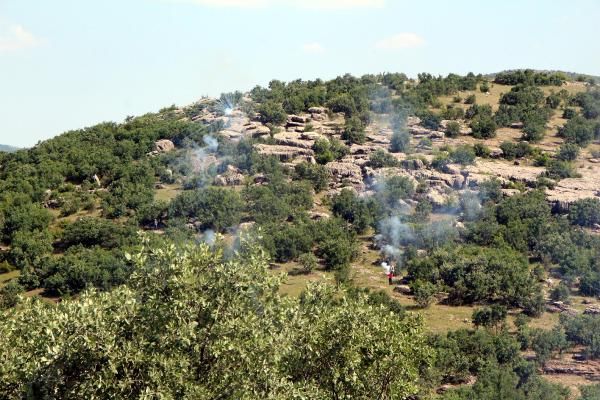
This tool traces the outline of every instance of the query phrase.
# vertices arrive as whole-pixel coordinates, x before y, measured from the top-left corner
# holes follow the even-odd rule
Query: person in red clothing
[[[387,275],[388,277],[389,286],[390,285],[394,284],[393,283],[393,272],[390,268],[390,270]]]

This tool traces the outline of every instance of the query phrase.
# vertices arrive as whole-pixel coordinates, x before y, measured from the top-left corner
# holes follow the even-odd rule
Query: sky
[[[165,106],[190,104],[203,96],[267,85],[270,80],[327,79],[346,73],[361,75],[366,73],[403,72],[413,77],[420,72],[439,74],[476,72],[488,73],[517,68],[556,69],[600,76],[600,0],[275,0],[0,0],[0,143],[26,147],[66,131],[81,128],[105,121],[121,121],[127,116],[156,111]]]

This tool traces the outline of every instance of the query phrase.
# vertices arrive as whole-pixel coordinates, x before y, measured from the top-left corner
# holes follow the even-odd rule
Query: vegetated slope
[[[369,398],[372,388],[380,386],[389,398],[410,392],[448,391],[441,398],[483,398],[501,384],[507,398],[567,398],[563,389],[545,383],[535,372],[568,347],[595,359],[595,297],[600,293],[599,237],[600,203],[597,198],[600,93],[593,84],[570,81],[561,73],[505,72],[497,82],[475,75],[438,77],[421,73],[415,81],[402,74],[348,76],[326,81],[271,82],[268,87],[201,100],[185,108],[170,107],[120,124],[109,123],[67,133],[19,153],[0,155],[0,229],[2,234],[2,269],[19,271],[18,279],[2,280],[0,303],[11,312],[19,302],[18,293],[42,294],[45,298],[75,297],[90,286],[111,294],[90,294],[83,304],[76,299],[57,307],[28,303],[16,307],[22,312],[4,324],[4,341],[16,341],[33,319],[48,326],[54,318],[73,318],[85,304],[110,309],[125,298],[141,299],[164,289],[160,302],[176,313],[180,304],[195,300],[182,292],[181,299],[168,295],[169,290],[152,286],[186,273],[163,259],[165,273],[146,287],[136,285],[162,270],[133,256],[142,244],[174,256],[168,248],[203,241],[218,251],[212,265],[241,252],[240,266],[253,257],[244,250],[248,246],[271,259],[274,275],[281,269],[290,273],[282,285],[269,286],[274,293],[300,295],[309,281],[336,282],[348,288],[330,298],[311,288],[299,298],[315,307],[329,307],[322,320],[286,322],[301,331],[309,325],[321,330],[313,338],[327,348],[347,349],[348,342],[333,346],[331,340],[346,339],[360,325],[374,330],[381,319],[381,333],[405,329],[394,324],[415,313],[424,314],[426,326],[436,332],[422,351],[438,354],[428,373],[421,364],[418,385],[406,386],[414,375],[396,376],[393,385],[380,373],[379,378],[367,378],[383,356],[357,358],[362,368],[350,367],[353,361],[335,352],[329,359],[317,355],[316,343],[297,340],[302,361],[284,349],[292,344],[283,340],[265,348],[263,342],[250,343],[271,356],[273,375],[292,379],[270,387],[330,397],[330,386],[353,398]],[[0,375],[14,397],[30,385],[40,390],[64,390],[69,374],[34,382],[36,376],[45,377],[56,363],[78,358],[90,348],[71,349],[65,340],[55,354],[38,354],[47,364],[19,360],[18,355],[33,351],[24,340],[18,346],[2,345],[10,361]],[[172,375],[160,386],[155,373],[169,371],[171,363],[186,359],[175,357],[164,365],[157,353],[142,348],[136,350],[155,370],[135,369],[143,377],[136,391],[154,387],[157,393],[225,390],[214,381]],[[179,346],[168,338],[184,329],[191,337],[204,337],[213,320],[202,318],[199,321],[157,312],[157,317],[178,322],[151,336],[165,338],[165,353]],[[361,314],[369,303],[399,315],[394,320],[375,318],[341,329],[341,319],[327,319],[327,315]],[[121,338],[120,352],[112,365],[89,359],[90,370],[107,372],[130,356],[131,334],[107,328],[106,335]],[[79,394],[97,390],[101,395],[117,390],[128,378],[115,374],[102,388],[88,385],[92,374],[81,374],[75,381]],[[255,383],[231,375],[232,391],[224,397],[257,396]],[[224,291],[236,283],[235,270],[225,286],[211,289],[203,284],[216,278],[208,272],[196,278],[203,282],[197,293],[203,296]],[[148,316],[153,310],[140,308],[105,313],[96,322],[102,325],[123,312]],[[209,360],[196,368],[216,368],[219,372],[237,365],[237,357],[226,357],[218,368]],[[273,305],[285,300],[268,298],[274,318],[277,313],[293,313],[295,309]],[[389,285],[381,264],[384,261],[396,269],[393,285]],[[398,335],[399,347],[419,339],[416,332]],[[340,365],[333,376],[319,379],[312,372]],[[229,342],[215,342],[212,350],[232,354]],[[344,296],[361,298],[356,308],[343,308]],[[265,313],[264,306],[239,309],[240,314]],[[237,324],[233,314],[214,321],[226,325]],[[527,363],[518,350],[533,351],[536,357]],[[189,262],[203,263],[210,251],[192,262],[183,255],[182,268]],[[264,287],[247,287],[249,293],[266,293]],[[259,334],[263,328],[249,323],[248,330]],[[297,363],[311,365],[311,371],[296,369]],[[364,337],[355,337],[355,344],[367,346]],[[390,357],[390,369],[402,358]],[[82,326],[86,336],[97,328]],[[59,335],[59,327],[44,340]]]

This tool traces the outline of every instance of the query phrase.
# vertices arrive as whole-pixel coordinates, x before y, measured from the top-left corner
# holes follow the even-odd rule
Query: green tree
[[[132,257],[137,268],[129,284],[106,293],[88,291],[78,299],[51,305],[29,298],[20,307],[0,318],[0,396],[8,399],[31,398],[139,398],[148,396],[170,398],[274,399],[296,397],[317,399],[336,398],[370,399],[377,392],[384,398],[405,398],[418,392],[417,379],[431,361],[432,352],[425,342],[422,324],[415,316],[399,317],[383,305],[373,306],[367,295],[349,295],[330,286],[310,286],[301,299],[283,298],[278,294],[280,279],[269,273],[267,262],[259,252],[243,243],[244,258],[224,262],[220,252],[211,252],[206,244],[180,249],[161,247]]]

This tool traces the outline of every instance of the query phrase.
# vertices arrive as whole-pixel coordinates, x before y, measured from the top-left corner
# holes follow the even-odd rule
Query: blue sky
[[[558,69],[600,75],[600,0],[504,0],[500,1],[478,0],[103,0],[0,0],[0,143],[29,146],[67,130],[91,125],[103,121],[121,121],[128,115],[139,115],[171,104],[186,105],[202,96],[267,84],[270,79],[329,78],[348,72],[356,74],[398,71],[413,76],[422,71],[438,74],[476,72],[486,73],[512,68]]]

